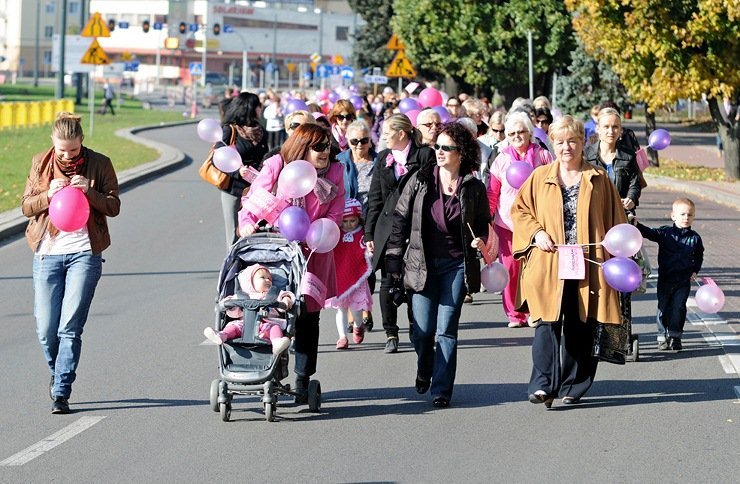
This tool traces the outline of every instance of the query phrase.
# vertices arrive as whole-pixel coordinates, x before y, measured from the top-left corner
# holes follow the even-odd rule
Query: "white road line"
[[[740,402],[740,386],[735,386],[734,388],[737,396],[738,398],[738,402]]]
[[[81,417],[79,420],[31,446],[0,462],[0,466],[20,466],[38,457],[54,448],[94,425],[106,417],[102,416],[95,417],[89,416],[87,417]]]
[[[738,371],[734,365],[732,359],[731,361],[730,355],[720,355],[719,358],[721,364],[726,374],[734,374]]]

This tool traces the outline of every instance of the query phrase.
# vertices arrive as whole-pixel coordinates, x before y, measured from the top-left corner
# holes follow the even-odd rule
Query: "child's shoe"
[[[668,339],[669,348],[670,350],[675,351],[677,352],[682,350],[683,349],[681,339],[682,338],[672,337]]]
[[[286,337],[282,337],[272,341],[272,351],[273,355],[278,355],[284,351],[289,347],[291,342],[290,338]]]
[[[374,324],[373,317],[371,312],[368,312],[366,317],[363,317],[362,321],[365,328],[367,332],[371,332],[373,329]]]
[[[349,322],[347,325],[346,330],[347,333],[353,333],[354,329],[354,324],[353,322]]]
[[[337,350],[341,350],[348,349],[349,346],[347,337],[342,337],[337,341],[336,348]]]
[[[203,332],[206,338],[212,342],[218,345],[222,345],[224,342],[222,338],[219,333],[215,331],[212,327],[206,327]]]
[[[363,342],[364,340],[365,329],[364,325],[355,325],[353,333],[353,340],[355,344],[359,344]]]

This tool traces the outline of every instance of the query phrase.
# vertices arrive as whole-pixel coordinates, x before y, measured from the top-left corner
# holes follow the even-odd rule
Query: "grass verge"
[[[732,182],[737,181],[728,178],[725,173],[724,169],[690,165],[673,159],[661,159],[659,167],[649,167],[646,172],[653,175],[668,177],[681,180],[692,181],[715,181]]]

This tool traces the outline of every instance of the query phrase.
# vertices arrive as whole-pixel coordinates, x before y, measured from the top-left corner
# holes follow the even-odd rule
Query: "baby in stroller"
[[[286,328],[285,311],[291,309],[295,303],[295,296],[292,292],[283,290],[277,296],[277,300],[285,305],[285,309],[271,308],[266,316],[261,319],[258,329],[258,337],[271,341],[273,354],[278,355],[290,346],[290,338],[286,337],[283,332]],[[268,268],[260,264],[252,264],[240,272],[237,277],[240,288],[253,300],[261,300],[267,297],[273,285],[272,275]],[[240,338],[243,333],[243,308],[236,306],[227,309],[226,314],[232,320],[225,325],[222,330],[217,332],[213,327],[204,328],[204,335],[211,341],[220,345],[229,340]],[[236,297],[234,294],[223,298],[222,302]]]

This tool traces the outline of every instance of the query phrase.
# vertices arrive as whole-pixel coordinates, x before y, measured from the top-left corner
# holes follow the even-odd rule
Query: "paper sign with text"
[[[325,299],[327,289],[324,283],[315,274],[307,272],[301,282],[301,294],[312,297],[316,301],[322,305]]]
[[[585,261],[583,247],[579,245],[561,245],[557,247],[558,251],[559,262],[558,275],[559,279],[568,280],[583,280],[585,277]]]
[[[244,207],[259,220],[265,220],[271,224],[275,224],[281,212],[290,205],[287,201],[276,197],[266,190],[260,187],[251,187],[248,198],[244,201]]]

